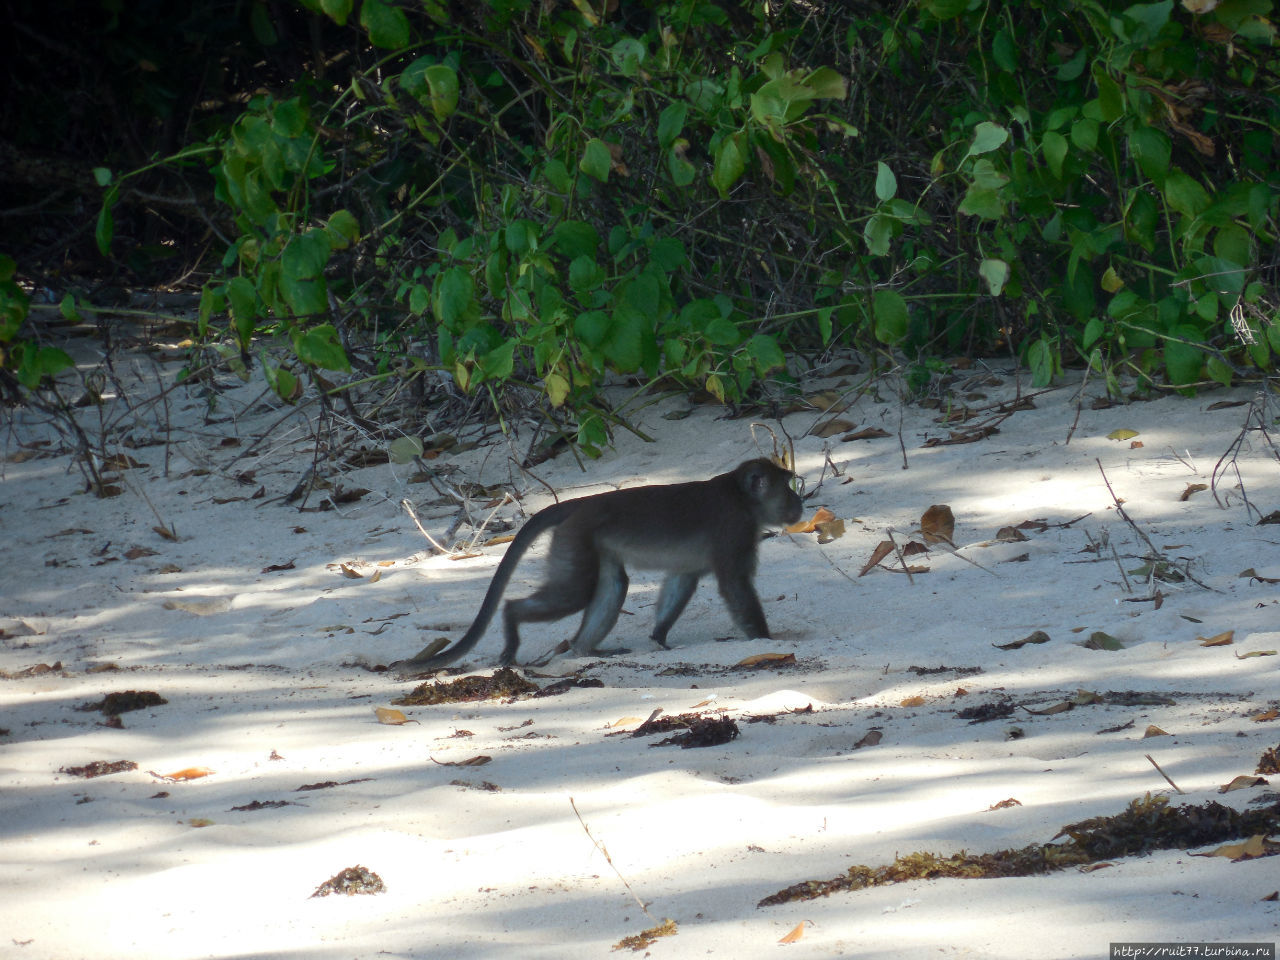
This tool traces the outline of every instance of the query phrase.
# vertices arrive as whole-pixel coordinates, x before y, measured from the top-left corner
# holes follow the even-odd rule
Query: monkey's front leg
[[[736,577],[721,577],[718,585],[723,598],[736,625],[750,639],[771,637],[760,601],[749,576],[744,575]]]

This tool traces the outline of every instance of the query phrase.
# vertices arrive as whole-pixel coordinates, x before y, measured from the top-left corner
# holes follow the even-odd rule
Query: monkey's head
[[[790,486],[793,476],[792,472],[781,467],[767,459],[761,458],[744,462],[734,472],[740,486],[754,506],[755,519],[760,526],[785,526],[798,522],[802,514],[802,502],[799,496]]]

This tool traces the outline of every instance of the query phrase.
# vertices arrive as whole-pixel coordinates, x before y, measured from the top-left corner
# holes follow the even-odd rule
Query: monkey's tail
[[[494,615],[516,566],[536,537],[562,522],[570,512],[572,501],[564,501],[541,510],[522,526],[512,541],[493,576],[479,611],[470,627],[458,642],[433,656],[427,654],[434,644],[430,644],[410,659],[393,662],[387,669],[412,673],[433,670],[449,665],[466,655],[482,638]]]

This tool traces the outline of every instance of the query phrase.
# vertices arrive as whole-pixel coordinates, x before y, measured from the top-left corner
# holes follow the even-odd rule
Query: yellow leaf
[[[553,407],[558,408],[563,405],[569,392],[570,386],[568,380],[559,373],[551,373],[544,379],[544,389]]]
[[[1139,435],[1137,431],[1124,428],[1119,428],[1107,434],[1105,438],[1120,441],[1130,439]]]
[[[924,705],[926,701],[923,696],[917,695],[903,699],[900,703],[900,706],[907,707],[915,707]]]
[[[786,944],[800,941],[803,936],[805,928],[805,922],[802,921],[787,934],[777,942]]]
[[[340,563],[340,571],[344,577],[351,579],[358,579],[363,578],[363,574],[359,572],[353,567],[346,563]]]
[[[1219,793],[1231,792],[1235,790],[1251,788],[1257,786],[1267,785],[1268,781],[1262,777],[1249,775],[1238,775],[1233,780],[1219,788]]]
[[[832,521],[836,519],[835,515],[825,507],[820,507],[808,521],[803,520],[785,528],[786,533],[809,533],[817,529],[818,524]]]
[[[606,725],[606,728],[613,729],[643,722],[641,718],[628,716],[619,719],[611,723]]]
[[[1143,735],[1143,739],[1161,736],[1170,736],[1167,732],[1155,725],[1149,725]]]
[[[795,664],[795,655],[790,653],[765,653],[750,656],[734,665],[738,667],[754,667],[768,665]]]
[[[403,712],[398,710],[388,708],[378,707],[375,712],[379,723],[389,725],[398,725],[408,723],[409,720]]]
[[[1212,856],[1225,857],[1233,860],[1248,859],[1265,856],[1268,852],[1264,835],[1255,835],[1240,843],[1223,845],[1212,851],[1201,853],[1195,853],[1191,855],[1208,857]]]
[[[191,818],[188,822],[190,826],[198,828],[206,827],[214,824],[213,820],[206,818]]]
[[[1234,630],[1227,630],[1211,637],[1207,637],[1197,636],[1197,640],[1201,646],[1208,647],[1229,645],[1233,643]]]
[[[189,767],[167,774],[159,774],[154,771],[147,771],[153,776],[166,781],[186,781],[201,778],[209,775],[215,772],[211,769],[206,767]]]

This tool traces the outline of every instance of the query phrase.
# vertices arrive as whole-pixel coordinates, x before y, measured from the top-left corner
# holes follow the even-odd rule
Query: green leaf
[[[386,49],[398,50],[406,47],[410,44],[411,34],[408,19],[402,10],[381,0],[363,0],[360,15],[360,24],[368,33],[371,42],[376,46]]]
[[[556,250],[571,260],[580,257],[594,258],[601,244],[601,239],[597,231],[591,224],[578,220],[559,222],[552,231],[552,240]]]
[[[1071,128],[1070,135],[1071,142],[1079,149],[1092,152],[1097,148],[1099,129],[1099,121],[1086,117],[1082,117],[1074,122]]]
[[[416,316],[422,316],[431,306],[431,294],[429,289],[426,285],[419,283],[413,285],[409,293],[408,306],[411,313]]]
[[[717,315],[710,319],[703,331],[704,336],[712,343],[721,346],[734,346],[740,341],[741,337],[740,331],[736,323],[726,317],[720,316],[717,311]]]
[[[110,247],[114,232],[114,222],[112,208],[118,197],[118,185],[112,185],[105,194],[97,219],[95,229],[95,239],[98,250],[104,257],[109,255]]]
[[[813,97],[823,99],[845,99],[847,95],[847,81],[833,68],[824,66],[816,69],[807,75],[804,80],[804,84],[811,90]]]
[[[330,215],[325,227],[332,249],[343,249],[359,239],[360,235],[359,225],[354,215],[345,209],[339,209]]]
[[[345,25],[353,7],[353,0],[320,0],[320,9],[340,26]]]
[[[1010,266],[1005,260],[992,258],[982,260],[979,267],[979,274],[986,283],[991,296],[999,296],[1007,283],[1010,273]]]
[[[873,310],[875,322],[875,335],[880,342],[892,346],[905,338],[908,327],[908,310],[906,301],[900,294],[891,290],[877,290],[873,297]]]
[[[992,42],[992,57],[999,69],[1007,73],[1017,73],[1019,68],[1017,44],[1011,32],[1005,28],[1001,28],[996,34]]]
[[[658,118],[657,131],[659,147],[663,150],[669,150],[683,129],[687,117],[688,107],[686,101],[675,101],[662,110]]]
[[[605,274],[593,257],[584,255],[576,258],[570,263],[568,281],[571,289],[576,292],[581,293],[596,289],[602,285],[605,278]]]
[[[574,333],[576,338],[592,350],[599,350],[603,344],[610,330],[610,315],[604,310],[590,310],[579,314],[574,323]]]
[[[871,256],[883,256],[888,254],[893,232],[894,219],[880,214],[876,214],[869,218],[864,228],[864,241]]]
[[[897,183],[896,178],[891,169],[882,161],[877,161],[877,168],[875,184],[875,194],[881,202],[888,201],[896,195],[897,189]]]
[[[612,166],[611,154],[607,145],[600,138],[591,138],[585,145],[578,169],[602,183],[606,183]]]
[[[1096,317],[1091,317],[1086,323],[1081,336],[1081,347],[1083,351],[1089,351],[1104,333],[1105,327],[1102,320]]]
[[[248,278],[241,276],[230,278],[226,286],[226,295],[230,310],[232,322],[241,350],[248,350],[259,315],[257,290]]]
[[[21,355],[15,374],[23,387],[30,391],[36,390],[44,377],[56,375],[61,370],[72,366],[74,362],[66,352],[58,348],[50,347],[37,347],[33,342],[20,343]]]
[[[740,131],[722,139],[716,150],[711,180],[721,197],[727,198],[730,189],[743,174],[746,164],[744,134]]]
[[[668,154],[667,160],[668,170],[674,184],[679,187],[685,187],[690,185],[696,177],[697,169],[692,163],[682,157],[673,149]]]
[[[1163,183],[1168,172],[1171,158],[1171,141],[1164,132],[1151,127],[1142,126],[1134,131],[1129,138],[1130,149],[1144,175],[1159,185]]]
[[[1185,215],[1193,217],[1205,211],[1210,203],[1209,195],[1201,184],[1190,176],[1180,170],[1174,170],[1166,177],[1164,185],[1164,196],[1170,208]]]
[[[1056,358],[1054,347],[1046,340],[1042,338],[1035,341],[1027,348],[1027,360],[1032,376],[1032,385],[1037,388],[1043,388],[1050,384],[1056,368],[1060,367],[1060,361]]]
[[[1163,350],[1166,372],[1169,382],[1176,386],[1189,384],[1201,379],[1201,373],[1205,360],[1205,353],[1193,343],[1187,343],[1166,339]],[[1197,328],[1188,324],[1183,324],[1176,327],[1171,331],[1172,335],[1195,342],[1202,340],[1202,334]]]
[[[1045,133],[1042,138],[1041,145],[1047,163],[1055,178],[1061,179],[1064,161],[1068,151],[1067,139],[1057,132],[1050,131]]]
[[[495,380],[504,380],[510,376],[514,368],[514,351],[516,344],[516,339],[511,339],[503,343],[479,357],[477,361],[477,366],[484,374],[486,379]]]
[[[959,213],[975,216],[984,219],[1000,219],[1004,214],[1004,205],[996,190],[980,187],[976,184],[969,187],[959,207]]]
[[[294,342],[295,353],[302,362],[315,367],[342,372],[350,372],[351,368],[335,328],[328,323],[315,326],[296,336]]]
[[[763,374],[773,369],[783,367],[785,363],[785,357],[774,337],[764,334],[757,334],[746,344],[746,353],[754,360],[758,374]]]
[[[440,275],[436,282],[432,307],[437,320],[446,326],[454,326],[465,317],[471,307],[474,291],[474,283],[469,273],[461,266],[453,266]]]
[[[424,77],[431,93],[428,104],[437,121],[442,121],[456,112],[459,96],[459,81],[456,72],[447,64],[435,64],[425,68]]]
[[[96,183],[100,187],[105,187],[112,183],[113,177],[112,171],[108,168],[104,167],[93,167],[92,173]]]
[[[687,262],[687,256],[684,245],[680,240],[674,237],[662,237],[655,241],[649,251],[650,261],[668,273],[678,270],[685,266]]]
[[[931,15],[940,20],[954,19],[964,13],[968,8],[968,0],[923,0],[923,6]]]
[[[1124,114],[1124,93],[1116,82],[1101,65],[1095,65],[1094,72],[1094,78],[1098,88],[1098,104],[1102,120],[1108,123],[1114,122]]]
[[[990,152],[1002,146],[1009,139],[1009,133],[1007,129],[999,124],[987,120],[976,125],[974,129],[974,136],[966,156],[976,156]]]

